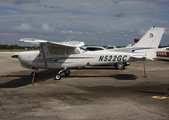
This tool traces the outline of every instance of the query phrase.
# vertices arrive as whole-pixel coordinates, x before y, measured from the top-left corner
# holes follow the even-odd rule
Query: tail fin
[[[135,51],[139,50],[139,52],[144,52],[144,56],[147,58],[155,58],[156,56],[156,50],[157,50],[161,40],[162,36],[164,32],[165,28],[158,28],[152,27],[138,42],[138,43],[133,46],[134,50]]]

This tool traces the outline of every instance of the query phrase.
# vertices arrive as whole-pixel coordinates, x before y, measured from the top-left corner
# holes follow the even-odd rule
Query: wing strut
[[[44,61],[46,69],[47,68],[48,68],[46,59],[43,47],[44,46],[41,42],[40,47],[42,51]]]
[[[35,70],[34,71],[32,81],[32,85],[34,82],[34,78],[36,74],[36,70],[38,69],[38,64],[41,54],[40,52],[38,59]]]

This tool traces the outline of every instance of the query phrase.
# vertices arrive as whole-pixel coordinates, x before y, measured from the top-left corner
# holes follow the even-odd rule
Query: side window
[[[47,46],[43,46],[44,53],[47,53],[48,51],[48,46],[46,45]]]
[[[60,47],[51,47],[50,52],[52,54],[64,54],[65,53],[65,49]]]
[[[81,52],[76,48],[67,48],[66,53],[69,54],[79,54]]]
[[[98,50],[105,50],[102,48],[95,48]]]
[[[40,48],[40,52],[41,51],[43,50],[45,54],[48,53],[49,48],[47,44],[43,44],[43,46],[44,47]]]
[[[96,49],[91,47],[85,49],[88,49],[86,50],[92,51],[96,51]]]

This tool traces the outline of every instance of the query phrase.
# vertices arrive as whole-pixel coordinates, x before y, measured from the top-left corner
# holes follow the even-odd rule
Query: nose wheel
[[[56,74],[58,75],[55,75],[55,80],[60,80],[61,79],[61,75],[60,74]]]

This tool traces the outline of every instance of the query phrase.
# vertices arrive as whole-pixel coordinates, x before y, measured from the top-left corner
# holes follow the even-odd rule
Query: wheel
[[[58,75],[55,75],[55,80],[60,80],[61,79],[61,75],[60,74],[56,74]]]
[[[67,68],[64,72],[65,75],[68,76],[70,75],[70,70],[68,69]]]
[[[119,63],[115,64],[115,67],[120,70],[124,69],[125,68],[125,64],[123,63]]]
[[[34,76],[34,72],[32,72],[31,75],[32,78]],[[37,77],[37,73],[35,71],[35,77]]]

